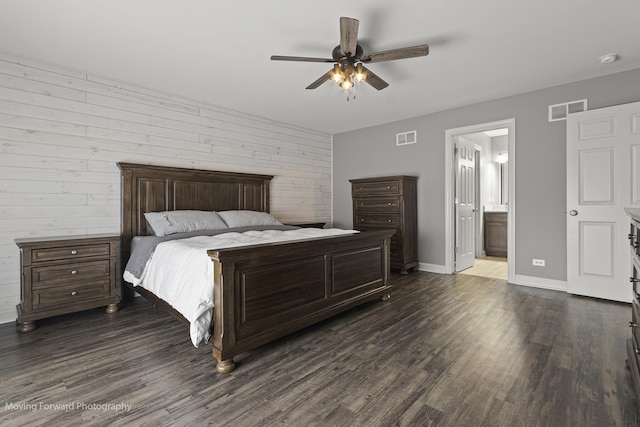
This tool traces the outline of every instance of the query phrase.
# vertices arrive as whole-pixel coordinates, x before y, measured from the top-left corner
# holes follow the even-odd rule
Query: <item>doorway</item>
[[[463,272],[493,277],[506,267],[507,271],[506,279],[513,284],[515,280],[515,199],[515,118],[501,121],[487,123],[446,130],[445,135],[445,197],[446,222],[445,227],[445,271],[449,274]],[[474,141],[476,157],[476,176],[475,219],[476,227],[474,247],[477,266],[469,267],[468,262],[459,269],[456,261],[459,241],[459,201],[456,182],[458,173],[456,146],[462,139]],[[486,225],[485,214],[493,220],[499,221]],[[490,144],[494,138],[496,143]],[[501,134],[496,135],[498,129]]]

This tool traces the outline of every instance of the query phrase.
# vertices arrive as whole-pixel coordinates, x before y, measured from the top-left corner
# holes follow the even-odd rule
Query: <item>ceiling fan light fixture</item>
[[[354,85],[350,78],[347,78],[339,84],[344,90],[350,90],[353,86]]]
[[[362,63],[358,63],[356,69],[356,70],[353,76],[355,82],[360,83],[365,81],[366,79],[366,75],[363,70],[363,66]]]
[[[334,64],[334,68],[332,73],[331,75],[331,79],[338,84],[341,84],[345,79],[345,77],[341,71],[339,66],[338,64]]]

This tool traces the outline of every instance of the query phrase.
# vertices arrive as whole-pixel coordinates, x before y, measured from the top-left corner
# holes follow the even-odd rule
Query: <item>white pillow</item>
[[[180,210],[175,211],[149,212],[144,215],[155,236],[163,236],[176,233],[194,231],[224,229],[228,228],[224,221],[220,218],[216,212],[210,211]]]
[[[275,219],[273,216],[266,212],[261,212],[245,210],[231,210],[229,211],[222,211],[218,212],[219,216],[222,218],[229,228],[238,227],[258,225],[282,225],[282,223]]]

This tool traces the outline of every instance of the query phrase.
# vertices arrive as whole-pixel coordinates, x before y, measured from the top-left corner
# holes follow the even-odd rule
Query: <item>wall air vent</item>
[[[567,115],[571,113],[581,112],[587,110],[587,99],[572,101],[570,102],[552,105],[548,106],[548,112],[549,122],[564,120],[566,120]]]
[[[396,134],[396,145],[399,146],[404,145],[413,144],[417,142],[417,131],[408,131],[410,132],[405,132]]]

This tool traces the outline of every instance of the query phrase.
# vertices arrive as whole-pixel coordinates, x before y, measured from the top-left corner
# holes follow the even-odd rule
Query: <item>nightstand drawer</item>
[[[400,188],[398,180],[390,180],[386,181],[362,182],[352,184],[352,193],[354,196],[373,195],[395,194],[399,194]]]
[[[33,268],[31,281],[33,289],[43,288],[55,286],[62,284],[81,283],[93,279],[103,277],[108,281],[110,274],[110,260],[105,260],[67,264]]]
[[[76,245],[64,247],[47,248],[33,249],[31,252],[31,259],[33,263],[60,260],[67,260],[71,259],[101,256],[110,256],[110,243],[102,243],[104,244],[80,245]]]
[[[91,283],[73,285],[61,286],[36,290],[34,289],[32,296],[32,303],[33,309],[39,309],[51,307],[59,305],[71,305],[75,303],[105,298],[109,296],[109,286],[110,282],[108,276],[107,278]]]
[[[399,211],[400,207],[400,198],[396,197],[378,197],[374,198],[362,198],[354,199],[355,203],[355,212],[361,212],[365,211],[370,212],[380,212]]]

